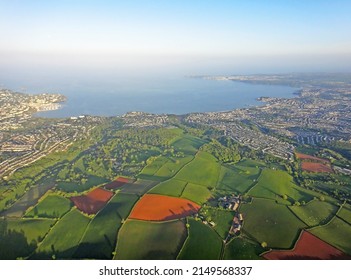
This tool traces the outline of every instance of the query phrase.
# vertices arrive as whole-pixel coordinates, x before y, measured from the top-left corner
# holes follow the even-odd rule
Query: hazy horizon
[[[351,25],[349,14],[351,1],[263,1],[171,1],[35,1],[0,1],[0,72],[1,76],[0,85],[16,79],[23,83],[27,80],[48,80],[56,78],[79,79],[86,75],[88,79],[101,75],[136,77],[164,75],[215,75],[302,72],[351,72],[351,39],[349,32]]]

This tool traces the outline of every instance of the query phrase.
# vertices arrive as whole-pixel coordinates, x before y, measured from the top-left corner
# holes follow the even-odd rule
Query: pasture
[[[184,221],[180,220],[176,221],[158,223],[134,220],[127,220],[123,225],[119,232],[115,257],[115,259],[126,260],[133,260],[137,259],[146,260],[151,260],[155,259],[166,260],[176,259],[180,249],[185,239],[187,234]]]
[[[227,260],[256,260],[261,259],[260,254],[265,251],[264,250],[258,243],[241,236],[240,236],[233,239],[227,244],[226,244],[224,252],[224,259]]]
[[[72,204],[70,200],[64,197],[58,195],[52,194],[47,196],[36,205],[36,206],[26,213],[25,217],[33,217],[56,218],[60,218],[70,210],[72,206]]]
[[[180,197],[187,183],[187,182],[174,179],[171,179],[160,183],[150,190],[149,193],[156,194],[167,195],[169,196]]]

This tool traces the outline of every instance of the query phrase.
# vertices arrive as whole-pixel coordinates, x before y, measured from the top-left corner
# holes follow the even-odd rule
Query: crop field
[[[128,183],[132,183],[134,181],[128,178],[122,177],[118,177],[113,181],[105,185],[104,186],[105,190],[106,189],[112,190],[117,189]]]
[[[133,209],[129,217],[129,218],[134,219],[152,221],[163,221],[177,219],[191,215],[198,212],[200,206],[192,201],[185,199],[166,196],[154,194],[146,194],[140,199]]]
[[[145,259],[149,260],[156,259],[176,259],[177,256],[183,243],[186,238],[187,233],[184,221],[179,220],[175,221],[158,223],[133,220],[127,220],[120,230],[118,238],[115,259],[127,260],[130,259]]]
[[[302,188],[293,183],[293,179],[286,171],[268,169],[264,169],[262,172],[257,184],[248,192],[248,194],[255,197],[266,198],[276,200],[280,203],[289,205],[296,201],[303,201],[307,202],[311,200],[316,196],[319,196],[319,194],[315,192],[308,190]],[[284,200],[282,197],[283,195],[287,195],[288,199]]]
[[[70,200],[64,197],[57,195],[53,195],[53,194],[47,196],[37,204],[34,208],[27,212],[25,216],[28,217],[34,217],[55,218],[60,218],[70,210],[72,206],[72,204]]]
[[[314,172],[318,172],[333,173],[333,169],[328,165],[322,164],[324,163],[314,162],[302,162],[301,165],[301,167],[303,171]]]
[[[338,217],[339,217],[350,224],[351,226],[351,206],[348,204],[347,204],[342,207],[342,208],[338,213]]]
[[[45,219],[8,219],[4,220],[0,219],[0,259],[16,259],[18,256],[23,258],[28,256],[37,248],[37,243],[41,241],[47,233],[51,227],[55,224],[55,220]]]
[[[9,217],[15,217],[17,218],[22,217],[28,208],[35,205],[38,201],[40,197],[41,197],[49,190],[53,188],[53,185],[49,184],[42,185],[36,186],[35,186],[31,188],[19,199],[7,210],[2,213],[2,216]]]
[[[233,192],[243,193],[247,191],[255,182],[258,177],[260,172],[259,168],[246,167],[226,166],[221,166],[221,170],[217,187],[218,190]]]
[[[272,260],[303,259],[301,260],[311,259],[318,260],[347,259],[351,259],[351,257],[334,247],[323,241],[307,231],[303,231],[295,246],[293,250],[274,250],[263,255],[264,258]]]
[[[83,237],[78,247],[73,256],[75,258],[111,259],[113,251],[115,250],[117,233],[122,224],[122,220],[126,219],[135,202],[139,198],[135,195],[125,194],[118,194],[113,197],[103,210],[98,213],[89,224]]]
[[[237,237],[233,239],[227,244],[226,244],[224,252],[224,259],[229,260],[256,260],[261,259],[260,254],[264,252],[264,249],[256,242],[255,242],[243,237]]]
[[[187,260],[196,259],[200,260],[205,259],[212,260],[216,260],[220,258],[223,243],[221,239],[215,231],[207,225],[204,225],[201,221],[197,221],[189,217],[188,222],[190,226],[188,230],[189,230],[189,235],[177,259],[183,260]]]
[[[106,204],[108,200],[110,200],[113,195],[113,193],[109,191],[105,190],[101,188],[98,188],[91,191],[86,195],[77,196],[75,197],[71,197],[72,202],[73,202],[78,209],[88,214],[95,214],[103,208]]]
[[[139,179],[135,181],[136,182],[125,184],[125,185],[121,187],[120,192],[122,193],[133,194],[142,195],[147,192],[159,183],[159,182],[148,180],[143,179]]]
[[[205,152],[199,152],[196,156],[194,160],[192,161],[182,169],[179,172],[175,177],[177,179],[189,182],[200,185],[212,187],[216,186],[220,171],[220,165],[213,156]]]
[[[57,188],[65,192],[82,192],[88,190],[93,187],[96,186],[103,184],[108,182],[109,181],[105,178],[97,176],[91,175],[88,176],[88,181],[84,184],[78,184],[74,182],[58,182],[58,184]]]
[[[82,214],[77,210],[73,209],[59,220],[45,238],[38,248],[35,253],[32,257],[34,259],[50,259],[54,258],[61,259],[70,259],[77,247],[90,221],[90,219]]]
[[[320,158],[313,156],[305,154],[300,153],[296,153],[296,157],[299,159],[304,160],[310,160],[319,162],[324,163],[329,163],[329,161],[325,159]]]
[[[187,182],[174,179],[171,179],[160,183],[150,190],[149,193],[167,195],[176,197],[180,197],[187,183]]]
[[[275,201],[264,199],[254,198],[251,204],[243,204],[240,208],[240,212],[243,212],[244,219],[243,230],[250,236],[257,240],[259,243],[266,242],[268,247],[273,248],[291,248],[295,242],[302,228],[307,226],[302,222],[284,205],[277,204]]]
[[[350,239],[344,237],[351,236],[351,225],[343,221],[339,218],[335,217],[330,223],[324,226],[314,228],[309,231],[314,235],[321,239],[326,241],[333,246],[341,250],[350,255],[351,255],[351,244]]]
[[[200,205],[206,202],[211,196],[211,191],[205,186],[203,186],[191,183],[188,183],[185,187],[185,188],[181,196],[183,198],[185,198],[195,202]]]
[[[338,207],[330,203],[317,200],[314,200],[302,206],[288,206],[295,214],[301,220],[310,227],[325,224],[335,215],[338,210]]]
[[[223,240],[226,239],[227,236],[233,220],[235,213],[234,211],[223,210],[210,208],[207,208],[208,215],[211,217],[212,221],[214,221],[216,225],[213,227]]]
[[[167,162],[160,168],[158,170],[154,175],[158,177],[165,178],[169,178],[173,176],[185,165],[191,161],[194,157],[192,156],[188,156],[181,158],[177,158],[169,157]]]

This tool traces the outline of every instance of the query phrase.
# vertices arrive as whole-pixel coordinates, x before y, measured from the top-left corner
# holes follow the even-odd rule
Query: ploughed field
[[[111,181],[112,176],[105,176],[101,173],[87,176],[80,184],[66,178],[69,170],[61,172],[56,185],[37,185],[38,189],[32,188],[0,214],[0,259],[143,259],[334,259],[349,259],[351,252],[351,243],[348,237],[351,233],[351,206],[325,194],[301,186],[283,165],[245,158],[235,162],[222,162],[209,150],[205,150],[201,147],[211,141],[192,136],[177,128],[178,134],[167,141],[167,145],[157,157],[154,148],[143,160],[144,164],[134,176],[127,173]],[[328,160],[304,154],[296,153],[302,169],[311,172],[333,172]],[[73,160],[73,169],[87,170],[84,160]],[[103,169],[103,164],[99,165],[91,160],[90,169]],[[232,198],[239,198],[239,202],[223,204],[222,202]],[[331,176],[336,174],[312,174],[316,176]],[[235,224],[240,216],[240,225]],[[307,166],[315,166],[308,170]]]

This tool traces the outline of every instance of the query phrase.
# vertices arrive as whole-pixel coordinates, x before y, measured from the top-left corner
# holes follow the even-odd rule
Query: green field
[[[211,192],[210,191],[207,187],[191,183],[188,183],[185,188],[181,196],[182,197],[188,199],[197,203],[201,205],[202,204],[208,200],[211,196]]]
[[[342,207],[342,208],[338,213],[338,217],[342,218],[344,220],[350,224],[351,226],[351,206],[348,204],[347,204]]]
[[[155,186],[156,186],[158,182],[142,179],[138,179],[133,183],[129,183],[124,185],[120,188],[120,192],[123,193],[132,194],[143,195]]]
[[[175,179],[171,179],[160,183],[150,190],[149,193],[167,195],[176,197],[180,197],[187,183],[188,182],[180,181]]]
[[[212,187],[216,186],[220,171],[220,165],[213,156],[205,152],[198,152],[194,160],[192,161],[182,169],[179,172],[175,177],[177,179],[189,182],[200,185]]]
[[[246,239],[248,238],[241,237],[237,237],[232,240],[225,246],[224,255],[224,259],[229,260],[251,260],[264,259],[258,255],[264,252],[264,249],[256,242]]]
[[[38,217],[53,218],[57,218],[61,217],[65,214],[71,209],[72,205],[72,204],[70,200],[64,197],[57,195],[48,195],[42,200],[32,209],[26,213],[25,217]]]
[[[246,234],[252,237],[260,243],[266,242],[269,248],[292,248],[299,234],[301,229],[307,226],[299,220],[286,206],[278,204],[274,201],[266,199],[254,198],[251,204],[242,204],[239,211],[243,213],[244,219],[243,229]]]
[[[118,194],[111,199],[104,209],[97,214],[88,226],[84,235],[78,247],[73,256],[74,258],[85,259],[83,258],[102,259],[111,259],[116,245],[117,233],[121,225],[122,219],[126,219],[133,206],[138,199],[138,196],[129,194]]]
[[[42,184],[38,186],[34,186],[31,188],[19,199],[7,210],[3,213],[2,214],[3,216],[10,217],[14,217],[18,218],[23,216],[23,215],[29,207],[34,206],[37,202],[48,190],[53,188],[53,185],[49,184]]]
[[[338,207],[327,202],[323,202],[318,200],[314,200],[302,206],[288,206],[293,211],[296,216],[306,224],[311,227],[319,225],[325,224],[337,213]]]
[[[29,256],[36,248],[38,243],[42,240],[49,230],[51,226],[55,224],[55,221],[50,219],[8,219],[4,220],[0,219],[0,259],[14,259],[18,257],[22,257],[23,258]]]
[[[258,182],[248,193],[250,195],[255,197],[266,198],[276,200],[280,203],[290,205],[296,201],[302,202],[303,201],[307,202],[311,200],[315,197],[320,195],[318,193],[308,190],[302,188],[298,186],[293,182],[293,178],[285,171],[268,169],[264,169],[259,177]],[[289,198],[285,201],[281,196],[285,195]]]
[[[330,244],[350,255],[351,255],[351,244],[350,240],[351,232],[351,225],[347,223],[336,217],[329,223],[329,224],[309,230],[313,234]]]
[[[215,231],[207,225],[204,225],[201,221],[197,221],[191,218],[188,221],[190,226],[189,231],[189,236],[186,241],[177,259],[184,260],[192,260],[190,259],[199,260],[203,259],[214,260],[219,259],[221,254],[223,243],[221,239]]]
[[[160,168],[158,170],[154,175],[158,177],[168,178],[172,177],[185,165],[191,161],[194,157],[192,156],[185,156],[187,157],[179,158],[169,157],[167,162]]]
[[[90,221],[90,219],[80,213],[77,209],[73,209],[59,220],[46,237],[40,245],[33,256],[34,259],[49,259],[53,258],[64,259],[70,259],[77,247]]]
[[[186,237],[186,230],[184,221],[176,221],[157,223],[133,220],[127,220],[124,224],[119,233],[117,244],[117,249],[115,259],[120,259],[124,260],[133,259],[174,259],[176,258],[183,243]]]
[[[244,167],[237,165],[235,166],[222,166],[217,187],[218,190],[222,190],[228,192],[234,192],[243,193],[247,191],[254,184],[258,177],[260,173],[260,169],[255,167]]]
[[[214,221],[216,225],[213,227],[223,240],[226,239],[227,236],[233,220],[235,213],[234,211],[220,210],[221,209],[206,208],[207,212],[207,216],[211,217],[212,221]]]
[[[88,175],[88,181],[84,184],[72,182],[66,182],[62,181],[58,182],[57,188],[65,192],[82,192],[88,190],[93,187],[96,186],[106,183],[110,182],[109,181],[108,179],[92,175]]]
[[[197,137],[187,134],[185,135],[179,136],[179,137],[175,139],[172,143],[172,146],[177,150],[186,153],[186,154],[195,155],[198,150],[205,142],[205,141]]]
[[[148,176],[153,176],[160,168],[166,164],[168,160],[166,157],[161,156],[156,158],[151,162],[151,163],[144,167],[140,174],[138,175],[142,177],[143,179],[143,175]]]

